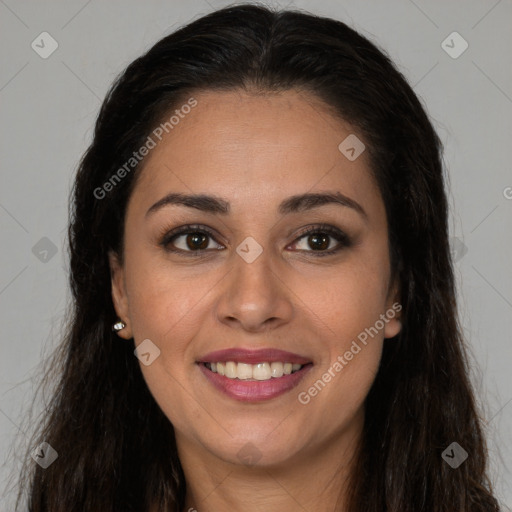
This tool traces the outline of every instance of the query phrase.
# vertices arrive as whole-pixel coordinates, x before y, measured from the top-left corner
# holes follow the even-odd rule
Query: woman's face
[[[120,335],[141,345],[141,369],[152,395],[174,426],[181,457],[189,451],[234,463],[277,464],[306,457],[335,442],[352,439],[361,431],[364,401],[378,369],[384,338],[396,335],[401,327],[392,305],[397,299],[390,275],[387,221],[383,201],[370,171],[368,157],[350,126],[329,114],[324,105],[310,94],[292,91],[261,95],[233,91],[195,93],[197,105],[165,134],[148,155],[127,207],[123,266],[111,255],[113,297],[118,315],[128,324]]]

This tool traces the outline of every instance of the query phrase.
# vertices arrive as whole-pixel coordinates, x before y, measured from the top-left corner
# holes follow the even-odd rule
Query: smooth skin
[[[118,334],[136,345],[149,338],[161,351],[160,356],[141,370],[153,396],[175,428],[179,456],[187,479],[187,511],[192,508],[202,512],[225,510],[263,511],[343,510],[344,480],[349,472],[364,422],[364,402],[378,370],[384,338],[394,337],[402,328],[397,314],[306,406],[298,401],[298,393],[308,390],[351,345],[352,341],[398,301],[397,284],[391,282],[387,221],[383,200],[372,175],[366,150],[354,162],[346,158],[337,147],[349,134],[358,133],[334,114],[310,92],[292,90],[276,93],[237,91],[199,91],[193,95],[198,103],[148,155],[127,206],[123,266],[111,253],[112,295],[117,314],[128,326]],[[297,388],[265,402],[247,403],[232,399],[215,389],[200,371],[197,360],[210,351],[236,347],[255,349],[273,347],[306,356],[314,364]],[[278,212],[279,203],[296,194],[338,192],[360,205],[364,213],[351,206],[326,204],[307,210],[284,214]],[[171,203],[147,214],[151,206],[170,193],[213,195],[229,203],[229,214],[212,213]],[[170,230],[190,223],[210,229],[215,235],[194,237],[195,229],[173,239],[167,246],[182,252],[169,252],[160,242]],[[341,244],[331,235],[300,235],[303,228],[324,223],[343,232],[351,243]],[[246,262],[235,250],[249,236],[264,249],[253,263]],[[237,454],[242,449],[254,451],[253,464],[248,466]],[[339,247],[339,252],[322,257],[317,254]]]

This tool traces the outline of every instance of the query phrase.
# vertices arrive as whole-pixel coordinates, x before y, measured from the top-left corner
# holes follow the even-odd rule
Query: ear
[[[400,301],[399,284],[397,278],[390,287],[386,304],[386,310],[385,315],[387,319],[384,330],[384,338],[392,338],[399,334],[402,328],[401,315],[402,306]]]
[[[118,255],[114,251],[109,251],[108,255],[109,259],[111,278],[111,293],[115,310],[118,316],[127,326],[116,334],[121,337],[128,340],[132,338],[133,336],[129,314],[129,307],[128,298],[126,292],[124,267],[120,264]]]

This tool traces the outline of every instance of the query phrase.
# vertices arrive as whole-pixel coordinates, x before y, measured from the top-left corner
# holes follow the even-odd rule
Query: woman
[[[405,79],[378,48],[341,22],[294,12],[244,5],[213,12],[161,40],[146,54],[132,63],[115,83],[101,108],[92,144],[84,156],[76,178],[69,232],[73,302],[72,320],[61,351],[62,377],[38,440],[41,460],[51,448],[58,456],[44,469],[40,463],[29,468],[30,511],[218,511],[222,510],[409,511],[498,511],[486,472],[486,448],[470,382],[464,346],[457,321],[440,144],[425,111]]]

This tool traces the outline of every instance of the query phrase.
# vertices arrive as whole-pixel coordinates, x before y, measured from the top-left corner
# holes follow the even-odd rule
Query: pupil
[[[327,249],[329,245],[328,238],[330,238],[326,235],[322,235],[314,234],[316,235],[311,235],[309,238],[309,242],[312,243],[312,248],[315,250],[323,249]],[[313,246],[318,245],[315,247]]]
[[[207,247],[208,243],[207,238],[204,234],[200,233],[194,233],[187,236],[187,246],[191,249],[204,249]],[[195,245],[199,243],[199,246]],[[202,242],[201,244],[201,240],[202,238]]]

